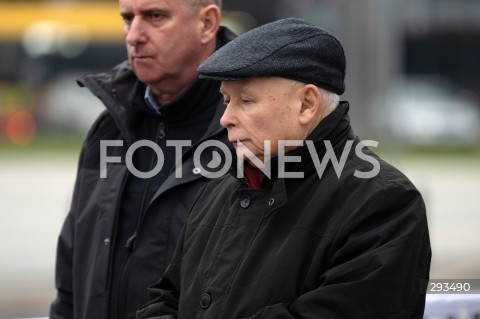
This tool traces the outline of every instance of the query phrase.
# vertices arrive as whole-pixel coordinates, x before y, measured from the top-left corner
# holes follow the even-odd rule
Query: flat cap
[[[201,78],[207,78],[222,81],[239,80],[251,77],[270,76],[275,76],[287,78],[310,84],[314,84],[340,95],[345,91],[344,79],[346,62],[343,47],[337,38],[327,31],[315,25],[303,20],[295,18],[287,18],[260,26],[245,33],[219,49],[200,65],[198,70]]]

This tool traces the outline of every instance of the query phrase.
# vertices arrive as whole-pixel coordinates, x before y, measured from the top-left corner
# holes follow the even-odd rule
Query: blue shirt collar
[[[147,85],[145,91],[144,99],[147,105],[155,112],[160,115],[162,115],[161,111],[160,110],[161,106],[158,103],[153,93],[149,88]]]

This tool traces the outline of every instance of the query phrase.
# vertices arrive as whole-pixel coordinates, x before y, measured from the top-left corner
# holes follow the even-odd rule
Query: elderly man
[[[333,35],[305,21],[291,18],[262,26],[241,36],[218,51],[199,67],[201,77],[222,80],[221,89],[227,108],[221,120],[237,152],[231,174],[207,184],[194,203],[172,261],[163,277],[150,290],[152,301],[137,312],[137,318],[256,318],[260,319],[279,318],[350,318],[355,319],[422,318],[431,254],[425,209],[421,194],[404,175],[363,146],[350,127],[348,113],[349,103],[339,101],[338,95],[344,92],[345,59],[342,46]],[[235,163],[245,161],[244,171],[237,171]],[[325,166],[325,158],[333,160]]]

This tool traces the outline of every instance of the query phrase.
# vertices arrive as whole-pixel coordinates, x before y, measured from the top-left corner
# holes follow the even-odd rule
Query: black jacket
[[[195,170],[193,156],[197,146],[205,140],[226,140],[226,131],[218,124],[224,108],[218,82],[197,79],[174,104],[190,103],[190,108],[199,112],[195,115],[178,109],[170,112],[167,107],[161,116],[150,111],[143,103],[144,85],[137,80],[126,61],[107,74],[89,75],[79,80],[79,84],[86,87],[104,103],[107,109],[92,126],[82,148],[71,207],[61,232],[57,250],[56,275],[57,298],[51,306],[50,318],[94,319],[99,318],[134,318],[136,309],[147,301],[147,288],[161,276],[173,255],[174,248],[190,207],[198,191],[209,179],[205,178]],[[152,136],[165,153],[164,169],[154,178],[146,179],[136,178],[130,174],[125,161],[128,148],[137,141]],[[174,147],[166,147],[166,139],[194,140],[192,147],[183,148],[182,165],[182,178],[176,178]],[[112,141],[121,141],[123,146],[107,147],[107,155],[110,160],[106,167],[106,178],[101,178],[101,142]],[[151,149],[148,162],[138,156],[132,157],[136,168],[144,172],[150,171],[155,155]],[[234,34],[222,27],[218,35],[218,44],[222,45],[234,38]],[[204,168],[209,163],[208,152],[204,152],[200,159]],[[203,121],[202,130],[195,130],[199,126],[190,121]],[[113,157],[120,157],[121,163],[112,162]],[[138,149],[138,153],[146,152],[143,147]]]
[[[322,121],[311,137],[321,161],[326,152],[324,140],[330,141],[338,159],[349,141],[354,141],[339,178],[332,164],[328,165],[320,177],[307,147],[301,147],[292,151],[290,156],[301,156],[301,162],[290,161],[286,165],[286,172],[304,172],[304,178],[277,178],[280,171],[272,160],[272,179],[265,178],[260,189],[248,189],[244,180],[228,176],[208,184],[195,202],[172,261],[162,279],[150,289],[152,301],[137,312],[137,318],[226,319],[250,318],[263,319],[293,318],[326,319],[422,319],[431,254],[425,208],[421,195],[404,175],[365,148],[360,156],[354,151],[359,142],[351,130],[347,114],[348,106],[345,102]],[[373,177],[364,179],[355,177],[360,172],[372,172],[374,162],[380,163],[380,172]]]

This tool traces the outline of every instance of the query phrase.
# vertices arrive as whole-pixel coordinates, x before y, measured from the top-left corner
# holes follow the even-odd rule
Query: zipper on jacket
[[[140,226],[143,219],[143,215],[145,214],[147,197],[151,183],[152,177],[147,180],[142,196],[140,211],[139,215],[137,217],[135,229],[134,233],[130,236],[125,245],[125,248],[132,250],[138,233],[138,229]],[[155,143],[158,145],[165,137],[165,126],[164,122],[160,122],[157,128],[156,137]],[[153,169],[155,164],[156,154],[152,155],[152,156],[149,168]]]
[[[128,239],[124,246],[128,251],[128,255],[123,267],[121,276],[120,277],[119,290],[117,296],[117,314],[124,314],[125,312],[123,308],[125,304],[122,299],[125,299],[124,294],[124,284],[126,273],[131,256],[131,252],[133,251],[135,243],[139,228],[147,207],[146,203],[151,181],[153,177],[148,179],[145,185],[142,196],[141,205],[137,219],[135,229],[133,233]],[[155,143],[158,144],[165,138],[165,126],[164,122],[160,122],[158,126],[155,139]],[[156,154],[153,154],[149,165],[152,170],[155,164]]]
[[[109,308],[110,302],[110,292],[112,283],[112,279],[113,259],[113,255],[115,250],[114,245],[117,234],[118,228],[118,222],[120,206],[120,203],[122,196],[118,196],[116,203],[116,207],[114,221],[113,231],[110,242],[110,248],[108,266],[108,271],[107,275],[108,275],[107,285],[106,289],[108,289],[107,312],[107,318],[111,317],[110,316],[110,312]],[[119,194],[123,193],[128,177],[129,172],[126,172],[122,178]]]

